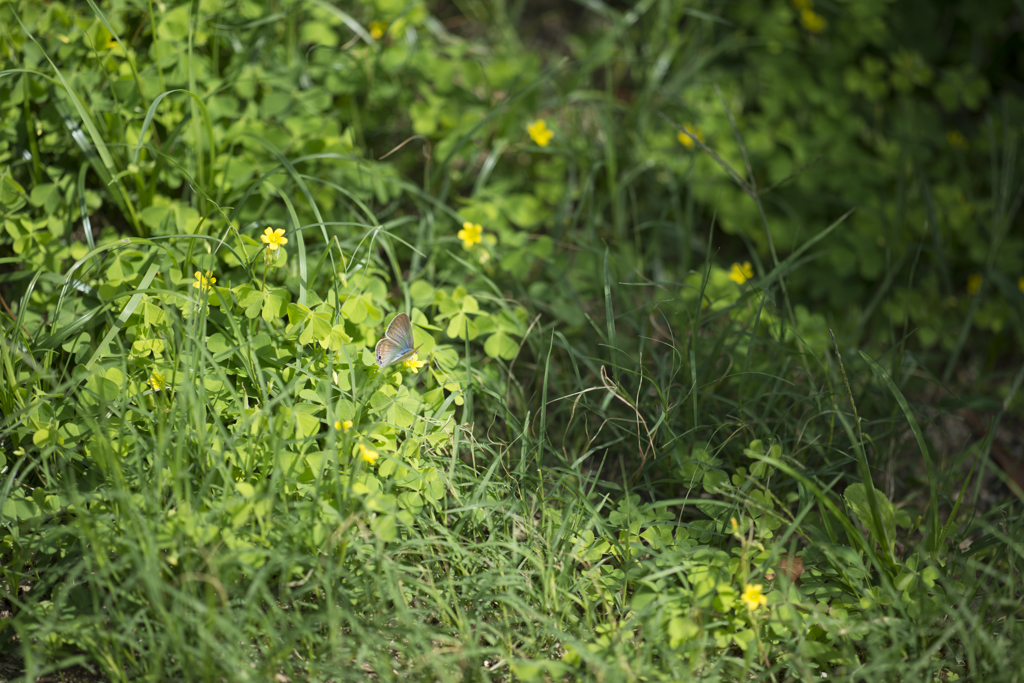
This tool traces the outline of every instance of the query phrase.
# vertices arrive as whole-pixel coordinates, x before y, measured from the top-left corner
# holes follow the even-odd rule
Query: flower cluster
[[[341,421],[339,420],[334,423],[335,430],[341,431],[346,434],[353,426],[353,420],[347,420]]]

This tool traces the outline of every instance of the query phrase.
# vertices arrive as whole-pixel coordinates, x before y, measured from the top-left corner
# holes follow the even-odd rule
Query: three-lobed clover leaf
[[[286,314],[288,306],[291,300],[291,296],[287,289],[268,287],[262,290],[255,289],[249,284],[238,286],[232,290],[237,298],[238,305],[242,307],[247,318],[253,319],[261,315],[265,321],[269,323]]]

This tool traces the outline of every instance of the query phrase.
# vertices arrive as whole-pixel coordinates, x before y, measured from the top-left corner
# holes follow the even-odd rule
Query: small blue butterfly
[[[388,326],[384,337],[377,342],[375,350],[375,356],[378,366],[382,368],[406,359],[414,354],[419,347],[413,348],[414,337],[409,316],[405,313],[399,313],[392,320]]]

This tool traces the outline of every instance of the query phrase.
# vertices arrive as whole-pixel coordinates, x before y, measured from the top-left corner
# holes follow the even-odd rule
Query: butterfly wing
[[[375,354],[377,363],[381,368],[406,358],[416,351],[413,346],[414,340],[411,323],[408,315],[403,312],[394,317],[388,326],[384,337],[377,343]]]
[[[382,368],[390,364],[398,359],[402,355],[399,351],[399,346],[392,339],[384,338],[378,341],[375,350],[375,356],[378,366]]]
[[[412,348],[413,339],[411,322],[409,316],[405,313],[400,313],[393,318],[386,331],[385,337],[390,339],[402,347]]]

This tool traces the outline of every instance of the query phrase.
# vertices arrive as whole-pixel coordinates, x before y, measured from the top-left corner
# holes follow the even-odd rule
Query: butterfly
[[[385,336],[376,343],[375,356],[378,366],[382,368],[410,357],[417,351],[419,347],[413,348],[413,333],[409,316],[405,313],[399,313],[392,320],[386,329]]]

